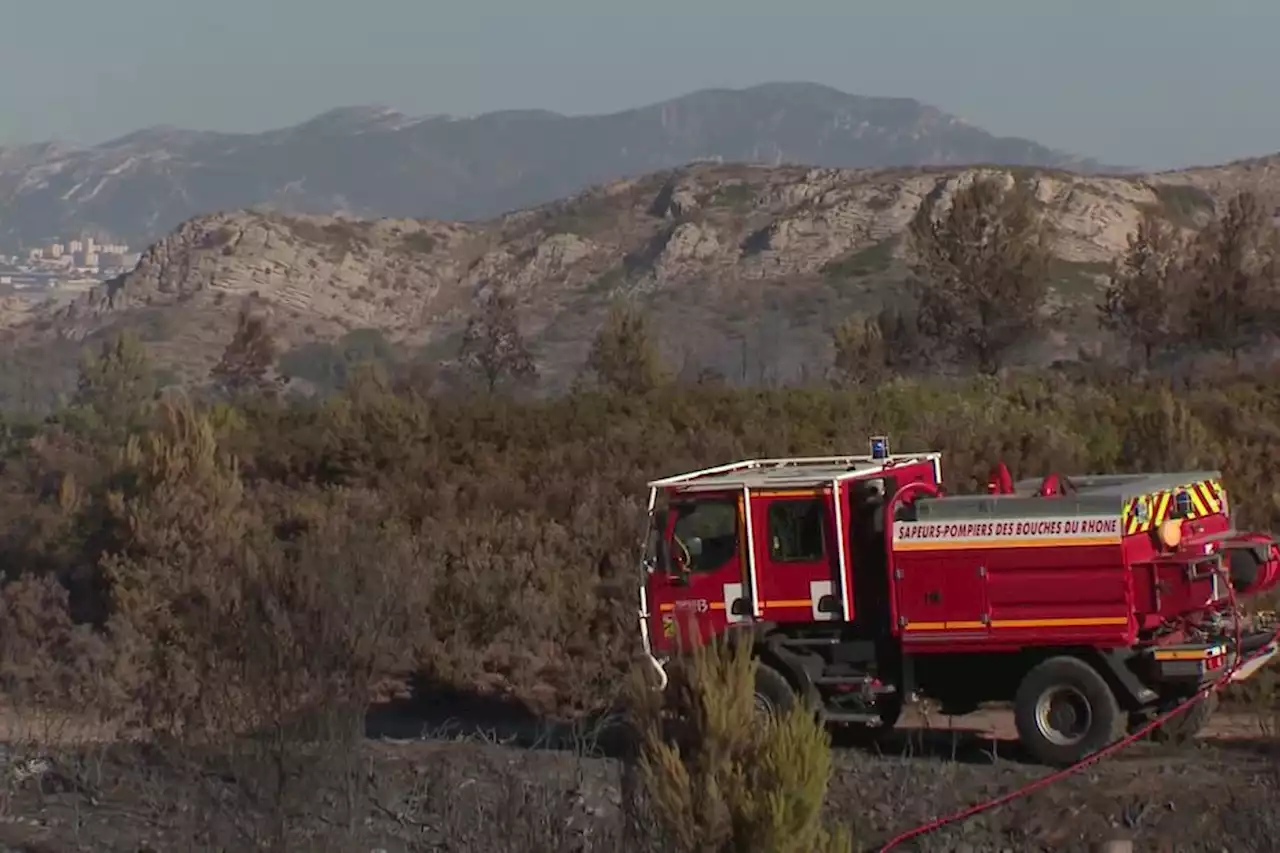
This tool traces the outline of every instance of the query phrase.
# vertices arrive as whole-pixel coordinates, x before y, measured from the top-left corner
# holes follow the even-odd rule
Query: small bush
[[[1160,184],[1153,187],[1163,213],[1181,226],[1192,226],[1199,225],[1203,219],[1212,214],[1215,208],[1214,197],[1199,187],[1187,184]]]
[[[696,649],[675,672],[669,688],[679,733],[675,743],[667,739],[661,706],[640,696],[634,696],[643,744],[639,765],[645,800],[670,849],[690,853],[813,853],[851,850],[853,844],[844,830],[829,830],[822,822],[822,808],[833,764],[828,734],[811,709],[798,705],[782,717],[758,720],[753,703],[755,663],[748,644],[726,645],[714,643]]]
[[[424,231],[415,231],[402,237],[401,242],[402,249],[408,253],[428,255],[434,252],[437,247],[437,239]]]

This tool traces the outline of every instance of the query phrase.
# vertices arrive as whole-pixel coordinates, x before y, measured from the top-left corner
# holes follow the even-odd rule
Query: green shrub
[[[748,644],[711,643],[690,654],[683,666],[673,668],[670,711],[679,725],[678,743],[667,739],[661,705],[637,696],[638,722],[644,739],[639,765],[645,800],[669,848],[684,853],[814,853],[852,850],[852,843],[846,831],[823,826],[822,810],[833,764],[828,734],[812,710],[799,704],[783,716],[760,719],[753,705],[755,663]]]

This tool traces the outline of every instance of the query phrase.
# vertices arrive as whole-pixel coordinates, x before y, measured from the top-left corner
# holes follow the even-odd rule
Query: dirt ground
[[[591,737],[560,738],[555,748],[532,748],[525,738],[482,725],[389,738],[385,725],[351,749],[323,755],[277,754],[266,741],[201,755],[132,744],[95,743],[52,751],[11,745],[2,756],[6,778],[0,805],[0,851],[110,851],[249,850],[285,837],[288,850],[541,853],[662,850],[641,815],[636,820],[624,763],[593,751]],[[893,849],[905,851],[1083,851],[1104,838],[1132,837],[1137,851],[1273,851],[1280,823],[1275,804],[1280,793],[1280,754],[1247,716],[1222,714],[1199,744],[1177,748],[1143,743],[1030,796]],[[838,742],[827,813],[853,827],[861,849],[875,850],[902,830],[1025,785],[1049,771],[1023,762],[1010,736],[1008,713],[986,712],[949,721],[910,719],[876,744]]]
[[[984,709],[969,715],[951,718],[934,715],[929,717],[913,709],[904,711],[899,728],[939,730],[943,731],[956,730],[1000,741],[1013,741],[1017,738],[1011,711],[1000,709]],[[1223,739],[1237,739],[1266,738],[1272,735],[1272,727],[1267,721],[1260,719],[1258,713],[1224,710],[1213,716],[1200,737],[1214,740]]]

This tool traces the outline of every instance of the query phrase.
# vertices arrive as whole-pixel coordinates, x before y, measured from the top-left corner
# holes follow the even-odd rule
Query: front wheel
[[[756,713],[762,716],[778,717],[789,711],[795,704],[795,693],[790,684],[782,674],[766,664],[757,661],[754,686],[754,706]]]
[[[876,701],[876,711],[880,721],[879,731],[886,732],[893,730],[897,725],[901,717],[904,707],[903,699],[898,693],[881,695]]]
[[[1045,660],[1026,675],[1017,691],[1014,704],[1015,725],[1022,745],[1036,760],[1048,765],[1062,767],[1074,764],[1122,736],[1127,720],[1113,691],[1096,669],[1079,658],[1063,656]]]

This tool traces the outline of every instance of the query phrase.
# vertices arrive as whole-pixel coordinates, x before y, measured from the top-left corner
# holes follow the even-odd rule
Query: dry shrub
[[[712,643],[698,647],[672,675],[670,713],[676,718],[679,733],[674,743],[668,739],[662,706],[646,696],[638,680],[633,696],[643,743],[639,766],[645,800],[671,849],[692,853],[808,853],[851,850],[852,843],[845,831],[827,829],[822,822],[823,804],[833,765],[828,734],[811,709],[798,705],[780,718],[759,719],[753,703],[755,663],[748,644]]]
[[[640,398],[592,393],[536,402],[431,399],[396,393],[376,375],[363,376],[336,399],[313,403],[241,400],[205,408],[177,400],[152,410],[145,430],[100,424],[81,434],[56,421],[5,442],[0,488],[8,582],[0,591],[0,688],[28,721],[37,709],[99,708],[118,719],[148,723],[152,751],[135,757],[152,783],[155,820],[179,823],[171,790],[187,790],[185,822],[213,827],[188,847],[315,849],[319,810],[334,846],[349,840],[369,787],[359,724],[374,685],[418,672],[455,691],[496,693],[547,714],[578,716],[611,706],[637,649],[634,559],[643,525],[643,483],[652,477],[750,456],[857,452],[868,434],[889,433],[897,450],[939,449],[953,490],[981,488],[995,459],[1004,458],[1019,475],[1222,465],[1240,524],[1265,528],[1280,522],[1280,492],[1270,475],[1280,464],[1280,400],[1273,383],[1240,379],[1176,388],[1149,381],[1083,385],[1052,374],[975,380],[896,380],[874,388],[753,391],[666,385]],[[709,659],[677,681],[677,709],[691,721],[692,738],[672,746],[649,732],[641,799],[673,849],[820,849],[839,840],[819,827],[820,805],[830,762],[823,735],[802,715],[762,728],[750,717],[749,661]],[[542,793],[504,792],[549,848],[578,841],[552,832]],[[121,441],[96,442],[101,427]],[[492,813],[468,816],[476,827]]]
[[[9,821],[23,821],[22,810],[11,802],[28,786],[39,784],[53,766],[69,756],[92,755],[122,734],[113,724],[123,715],[125,697],[114,669],[116,658],[107,642],[89,627],[72,623],[65,589],[51,576],[24,575],[0,587],[0,821],[11,830],[23,829]],[[4,837],[17,850],[18,835]]]
[[[0,687],[10,706],[37,708],[60,712],[100,708],[109,697],[108,671],[109,651],[102,637],[94,633],[90,627],[73,624],[68,611],[66,590],[52,578],[26,575],[4,585],[0,590]]]
[[[628,605],[634,612],[634,589],[605,588],[591,559],[593,550],[582,553],[584,528],[579,532],[529,513],[468,519],[427,529],[436,582],[427,613],[434,647],[421,661],[423,670],[441,681],[517,697],[541,713],[594,709],[614,690],[633,651],[633,632],[623,632],[617,623]]]
[[[431,575],[422,564],[422,541],[393,516],[376,493],[347,489],[251,489],[241,479],[236,460],[220,448],[209,419],[188,404],[172,404],[156,432],[126,446],[109,481],[110,489],[94,507],[110,547],[101,558],[114,606],[107,629],[119,655],[133,666],[122,682],[155,745],[150,761],[160,763],[171,777],[202,780],[191,800],[212,827],[223,827],[229,843],[290,849],[298,831],[292,816],[312,809],[318,791],[348,786],[348,816],[354,822],[364,715],[375,685],[385,674],[410,672],[417,657],[414,644]]]
[[[251,494],[239,476],[237,462],[220,449],[209,420],[187,404],[169,405],[162,427],[142,442],[131,442],[121,458],[100,512],[110,546],[102,561],[114,603],[111,634],[133,654],[138,669],[134,693],[149,729],[187,736],[244,731],[321,704],[364,705],[371,682],[384,670],[410,668],[413,648],[404,642],[414,631],[425,573],[418,570],[418,540],[393,520],[375,497],[342,489],[278,496],[274,509],[263,495]]]
[[[113,649],[121,686],[161,728],[220,727],[214,719],[239,714],[242,729],[261,713],[244,702],[249,637],[286,628],[248,628],[259,617],[282,621],[277,608],[330,607],[314,599],[346,575],[294,577],[295,565],[335,566],[335,557],[303,557],[305,549],[349,550],[416,609],[414,616],[380,621],[397,666],[411,666],[451,689],[503,694],[546,714],[576,715],[610,706],[636,649],[634,560],[643,519],[643,483],[651,477],[744,457],[851,452],[872,433],[890,433],[896,449],[942,449],[952,490],[981,489],[996,458],[1006,460],[1017,475],[1222,465],[1242,524],[1265,527],[1280,522],[1280,493],[1268,473],[1280,464],[1280,398],[1271,384],[1243,379],[1175,390],[1156,382],[1074,383],[1059,375],[953,380],[897,380],[874,388],[753,391],[667,385],[641,398],[583,393],[547,401],[427,399],[398,393],[376,374],[362,375],[338,397],[318,402],[240,400],[206,409],[178,401],[158,407],[147,429],[104,451],[53,422],[6,446],[0,510],[9,521],[0,549],[15,573],[54,574],[71,592],[71,615],[98,624]],[[313,685],[289,702],[305,706],[320,689]],[[298,615],[287,622],[288,637],[305,632]],[[342,616],[341,625],[360,626],[363,617]]]

